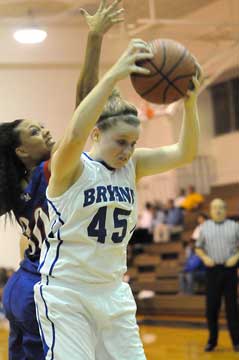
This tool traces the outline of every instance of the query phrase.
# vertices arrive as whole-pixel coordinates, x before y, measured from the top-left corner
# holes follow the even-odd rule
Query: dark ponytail
[[[21,120],[15,120],[14,122],[0,123],[0,215],[10,215],[17,210],[18,201],[21,194],[21,182],[24,177],[26,173],[26,169],[24,165],[21,161],[17,156],[15,150],[20,144],[20,138],[19,133],[16,129],[18,125],[23,121]]]

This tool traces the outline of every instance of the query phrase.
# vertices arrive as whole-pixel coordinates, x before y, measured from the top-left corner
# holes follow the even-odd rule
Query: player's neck
[[[115,168],[114,168],[107,163],[103,158],[100,153],[99,153],[93,149],[92,148],[88,154],[89,156],[92,160],[97,161],[101,163],[107,168],[110,170],[115,170]]]
[[[92,148],[88,153],[89,157],[94,160],[97,161],[104,161],[104,160],[99,151],[96,150],[98,149]]]

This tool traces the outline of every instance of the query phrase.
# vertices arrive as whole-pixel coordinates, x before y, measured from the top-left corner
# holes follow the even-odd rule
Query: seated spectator
[[[204,201],[204,197],[199,193],[197,193],[194,186],[190,185],[188,189],[188,193],[185,199],[182,204],[183,209],[190,211],[198,210],[200,208]]]
[[[194,230],[192,234],[192,237],[191,238],[195,241],[197,240],[199,236],[200,230],[201,225],[207,220],[208,220],[208,215],[202,212],[198,214],[197,221],[198,224]]]
[[[175,199],[174,202],[174,206],[177,207],[181,208],[184,201],[186,197],[186,193],[185,189],[181,188],[179,194]]]
[[[0,301],[1,303],[3,288],[5,285],[8,279],[7,274],[7,270],[4,268],[0,268]]]
[[[183,270],[179,274],[179,281],[180,293],[187,294],[194,294],[195,290],[196,284],[201,283],[205,283],[205,267],[202,261],[195,253],[195,241],[191,240],[189,245],[191,249],[190,253],[186,253],[186,259],[185,264]]]
[[[198,214],[197,218],[197,222],[198,224],[193,231],[192,236],[191,234],[190,242],[186,243],[185,251],[186,257],[187,259],[190,255],[192,250],[191,247],[190,243],[193,242],[195,243],[196,241],[199,237],[201,225],[207,220],[208,220],[208,215],[202,212]]]
[[[184,219],[183,212],[181,208],[178,208],[174,206],[174,200],[170,199],[167,204],[167,212],[165,216],[165,219],[163,224],[159,224],[155,226],[154,233],[154,242],[168,242],[170,239],[172,234],[176,234],[182,232]]]
[[[7,279],[8,281],[13,274],[14,274],[15,270],[12,268],[7,268],[6,272],[7,270]]]
[[[131,244],[142,243],[150,243],[152,240],[152,232],[151,234],[152,229],[152,225],[154,213],[154,207],[151,203],[147,202],[144,209],[138,219],[138,223],[130,241]]]
[[[2,303],[2,297],[3,289],[8,279],[7,274],[7,270],[4,268],[0,268],[0,320],[4,318]]]
[[[154,205],[153,215],[152,224],[152,232],[154,231],[155,227],[159,224],[163,224],[165,220],[165,211],[162,203],[158,202],[157,201]]]
[[[150,230],[152,226],[152,224],[154,208],[152,204],[148,202],[146,202],[145,206],[141,214],[139,215],[137,228],[143,229],[147,229]]]

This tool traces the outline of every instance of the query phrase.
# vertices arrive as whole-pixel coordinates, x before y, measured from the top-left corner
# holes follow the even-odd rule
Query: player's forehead
[[[43,126],[38,122],[30,119],[23,119],[20,124],[19,124],[17,128],[19,132],[24,132],[32,128],[39,128]]]
[[[140,126],[136,126],[125,122],[118,122],[110,129],[112,136],[113,134],[114,138],[123,138],[127,140],[136,139],[134,138],[138,139],[140,132]]]

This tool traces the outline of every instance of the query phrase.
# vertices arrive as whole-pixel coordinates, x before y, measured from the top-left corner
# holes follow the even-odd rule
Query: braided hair
[[[118,123],[116,122],[123,121],[127,123],[134,126],[139,126],[140,122],[137,116],[139,114],[135,106],[125,101],[121,96],[118,90],[114,89],[107,102],[104,108],[102,113],[97,122],[96,125],[100,130],[105,131]]]
[[[0,215],[10,215],[10,219],[13,211],[13,214],[17,208],[18,202],[21,192],[21,182],[26,176],[26,169],[24,165],[21,161],[17,156],[15,150],[21,143],[19,132],[16,130],[17,126],[24,120],[20,119],[11,122],[1,123],[0,126]]]

